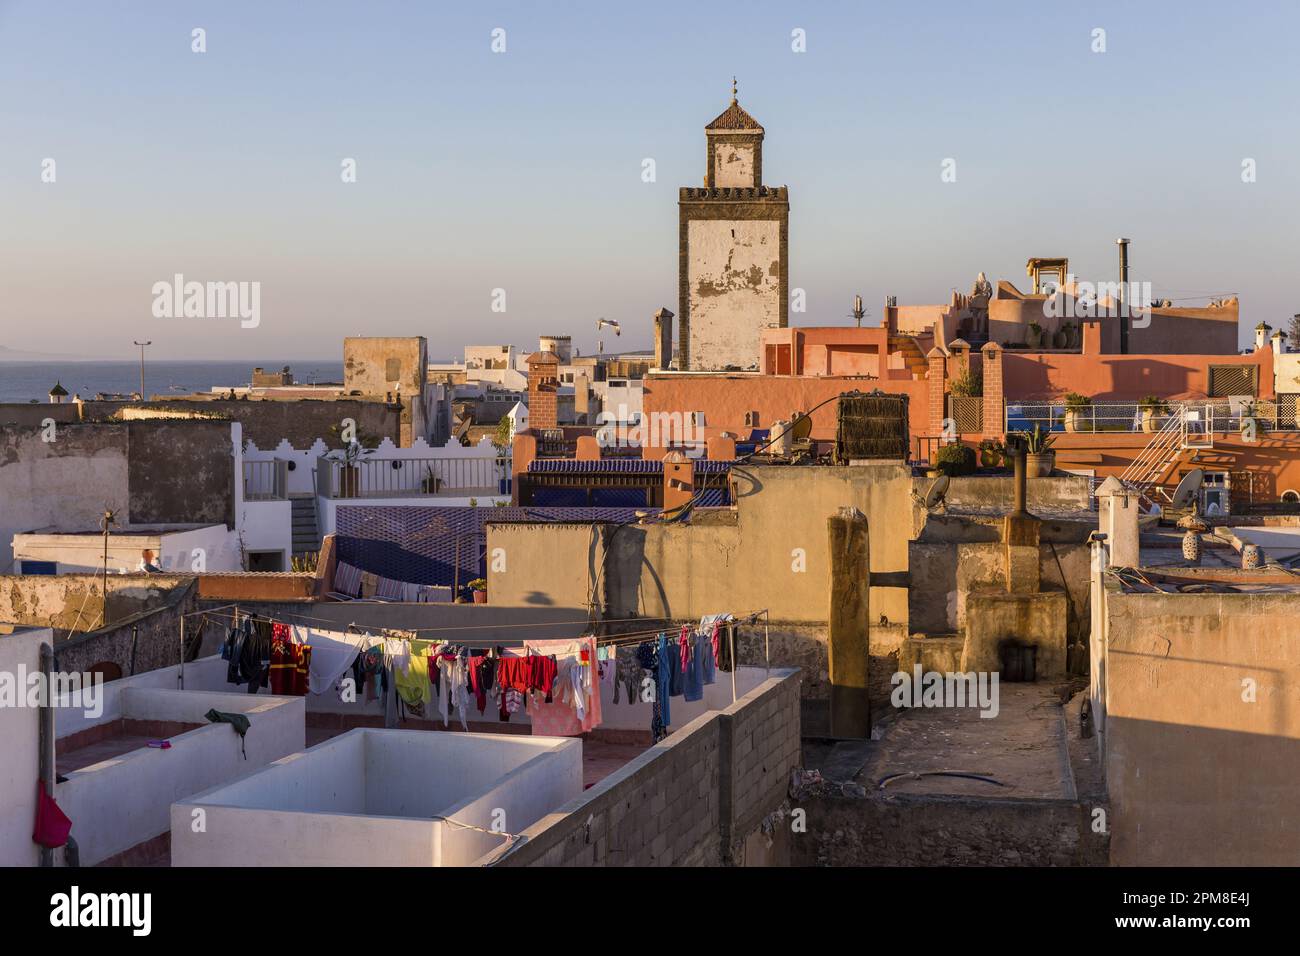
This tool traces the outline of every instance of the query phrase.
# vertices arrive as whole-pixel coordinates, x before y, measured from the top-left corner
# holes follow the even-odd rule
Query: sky
[[[1300,235],[1300,75],[1293,60],[1300,8],[1295,2],[991,3],[748,3],[707,9],[697,3],[519,2],[0,2],[0,347],[130,359],[134,340],[151,340],[157,359],[339,358],[343,335],[426,335],[431,357],[458,357],[466,344],[535,345],[538,334],[570,333],[584,354],[595,349],[597,318],[617,319],[625,333],[605,348],[649,348],[654,310],[677,309],[677,187],[703,183],[706,124],[727,106],[735,74],[741,105],[765,126],[764,180],[790,188],[790,288],[804,290],[808,311],[790,314],[791,325],[847,324],[853,294],[862,294],[873,325],[888,294],[905,304],[942,303],[982,271],[1026,288],[1029,256],[1067,256],[1079,278],[1107,282],[1117,276],[1115,237],[1129,237],[1132,279],[1151,282],[1155,296],[1193,304],[1227,292],[1241,295],[1243,343],[1258,320],[1283,327],[1300,306],[1293,289]],[[257,325],[234,318],[156,316],[155,282],[259,282]],[[194,53],[194,29],[202,28],[207,51]],[[355,182],[343,182],[343,163],[355,160]],[[955,160],[955,182],[941,178],[946,159]],[[504,52],[493,52],[493,31],[504,30]],[[643,181],[644,159],[654,160],[654,182]]]

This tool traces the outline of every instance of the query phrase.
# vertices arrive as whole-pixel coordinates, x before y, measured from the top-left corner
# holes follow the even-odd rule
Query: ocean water
[[[137,361],[41,361],[37,362],[0,362],[0,402],[48,401],[48,393],[57,381],[72,395],[80,394],[85,400],[101,392],[129,394],[138,391],[140,386],[140,367]],[[257,361],[145,361],[145,390],[147,395],[165,396],[208,391],[214,387],[246,386],[250,383],[253,367],[257,365],[269,371],[289,365],[298,383],[342,382],[343,362],[275,360]]]

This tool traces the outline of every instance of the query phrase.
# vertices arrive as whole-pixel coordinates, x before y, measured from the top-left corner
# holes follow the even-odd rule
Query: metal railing
[[[318,494],[330,498],[437,497],[465,497],[509,494],[510,460],[508,456],[489,457],[479,456],[418,459],[359,458],[350,463],[337,458],[321,457],[318,462],[317,477]]]
[[[1126,487],[1146,496],[1152,487],[1172,466],[1187,444],[1188,439],[1186,409],[1178,407],[1167,419],[1159,430],[1119,477]]]
[[[287,496],[287,460],[275,459],[273,460],[244,460],[243,465],[243,498],[248,501],[262,501],[285,500]]]
[[[1201,400],[1190,402],[1168,402],[1163,407],[1149,408],[1135,402],[1100,402],[1071,408],[1062,403],[1007,403],[1005,407],[1005,431],[1032,431],[1037,425],[1048,431],[1082,433],[1160,433],[1171,419],[1184,418],[1189,436],[1224,434],[1243,431],[1251,420],[1258,431],[1296,430],[1295,414],[1280,413],[1278,403],[1267,400]]]

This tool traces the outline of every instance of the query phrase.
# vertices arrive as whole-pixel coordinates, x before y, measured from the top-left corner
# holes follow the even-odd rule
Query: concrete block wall
[[[733,849],[736,842],[758,827],[764,817],[782,803],[789,783],[791,769],[801,764],[800,712],[799,680],[789,679],[778,682],[755,701],[743,698],[723,711],[721,744],[724,763],[730,770],[721,783],[731,790],[723,807],[730,806],[729,820],[723,820],[724,832]]]
[[[167,602],[161,606],[144,610],[113,622],[106,627],[72,636],[55,644],[56,664],[62,671],[83,672],[102,662],[116,663],[125,677],[178,663],[181,651],[180,638],[180,616],[196,609],[196,589],[191,582],[177,587],[167,597]],[[191,617],[190,627],[198,622]]]
[[[799,671],[774,670],[771,678],[724,710],[702,715],[522,834],[524,839],[505,852],[484,857],[479,863],[502,866],[677,866],[720,865],[732,862],[746,836],[783,801],[790,772],[800,762]]]

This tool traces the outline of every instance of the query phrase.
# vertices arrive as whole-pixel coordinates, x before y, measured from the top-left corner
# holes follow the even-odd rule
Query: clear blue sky
[[[727,105],[732,74],[739,76],[740,101],[766,128],[764,179],[791,187],[790,285],[807,290],[808,311],[791,324],[844,324],[853,293],[861,292],[876,323],[886,294],[906,303],[938,303],[981,271],[1025,285],[1026,257],[1068,255],[1081,278],[1113,279],[1116,236],[1131,237],[1134,278],[1153,281],[1158,297],[1240,292],[1244,328],[1264,318],[1276,326],[1300,310],[1295,284],[1300,218],[1300,81],[1294,52],[1300,9],[1296,3],[725,4],[715,16],[698,3],[569,3],[0,2],[0,344],[19,349],[132,356],[132,339],[152,338],[158,358],[338,357],[343,334],[426,334],[432,356],[456,356],[466,343],[535,343],[537,333],[571,332],[582,351],[594,348],[596,316],[621,320],[624,347],[649,346],[651,313],[661,304],[677,311],[677,187],[702,182],[705,124]],[[178,272],[197,280],[260,280],[262,325],[246,330],[229,320],[153,319],[151,285]],[[340,182],[342,158],[358,160],[358,183]],[[191,53],[191,28],[207,29],[207,53]],[[491,290],[506,288],[508,312],[491,312]],[[43,158],[56,159],[57,183],[40,183]],[[940,182],[940,163],[957,159],[957,183]],[[490,32],[504,27],[508,52],[492,54]],[[1257,160],[1257,183],[1241,183],[1241,161]],[[1091,52],[1093,28],[1106,29],[1107,53]],[[806,30],[807,53],[791,52],[792,29]],[[644,157],[656,159],[657,182],[640,181]]]

